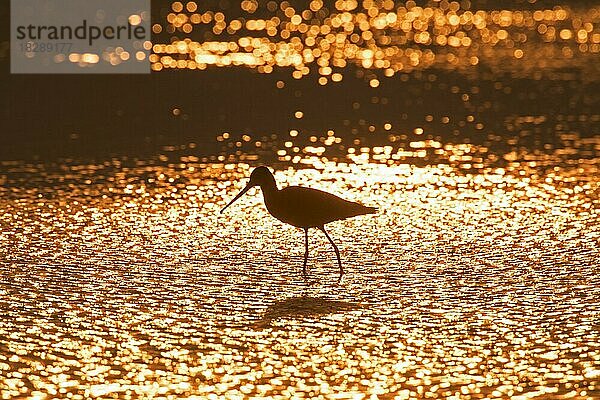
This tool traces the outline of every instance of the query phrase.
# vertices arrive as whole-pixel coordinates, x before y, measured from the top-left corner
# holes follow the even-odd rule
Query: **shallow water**
[[[380,208],[380,213],[331,224],[329,231],[339,245],[347,273],[339,286],[334,253],[320,232],[311,234],[310,285],[301,278],[302,232],[270,217],[254,190],[221,216],[218,211],[243,184],[250,171],[248,165],[152,162],[114,162],[101,165],[4,164],[0,219],[2,226],[0,263],[0,385],[3,396],[96,397],[202,397],[210,393],[220,396],[331,396],[344,398],[360,394],[396,395],[405,398],[559,397],[592,398],[600,396],[600,313],[598,164],[564,168],[545,174],[517,162],[507,169],[487,168],[467,176],[460,168],[444,165],[419,167],[404,165],[322,163],[307,169],[275,168],[279,183],[310,185]]]

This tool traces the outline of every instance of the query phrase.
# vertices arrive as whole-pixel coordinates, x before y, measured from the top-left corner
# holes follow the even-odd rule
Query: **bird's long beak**
[[[234,199],[229,202],[220,212],[221,213],[222,213],[232,204],[242,196],[250,189],[254,186],[250,181],[243,190],[238,194],[234,197]]]

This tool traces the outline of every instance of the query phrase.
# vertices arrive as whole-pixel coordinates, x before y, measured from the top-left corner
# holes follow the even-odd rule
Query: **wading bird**
[[[303,275],[307,278],[308,240],[308,228],[317,228],[321,230],[333,246],[336,254],[340,272],[339,283],[344,273],[338,248],[325,229],[324,225],[330,222],[366,214],[375,213],[377,209],[373,207],[368,207],[354,202],[348,201],[326,192],[306,187],[292,186],[279,190],[273,175],[267,167],[261,166],[252,171],[249,182],[243,190],[221,210],[221,213],[250,189],[258,185],[262,190],[265,204],[270,214],[281,221],[303,229],[305,240],[305,250],[303,268]]]

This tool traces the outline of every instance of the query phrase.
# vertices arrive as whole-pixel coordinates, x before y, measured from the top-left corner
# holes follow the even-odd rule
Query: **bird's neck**
[[[267,198],[272,198],[276,196],[278,194],[279,190],[275,182],[275,181],[264,184],[260,186],[266,201]]]

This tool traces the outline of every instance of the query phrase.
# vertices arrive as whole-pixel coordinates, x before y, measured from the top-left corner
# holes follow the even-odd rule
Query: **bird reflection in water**
[[[268,307],[261,319],[252,326],[256,329],[269,327],[273,321],[284,318],[302,319],[304,318],[321,316],[357,310],[363,307],[360,303],[332,300],[325,298],[303,295],[295,297],[291,297],[276,302]]]
[[[375,213],[377,209],[373,207],[368,207],[361,204],[345,200],[329,193],[315,189],[297,186],[290,186],[279,190],[273,175],[267,167],[261,166],[252,171],[249,182],[243,190],[220,211],[222,212],[254,186],[259,186],[263,193],[265,204],[270,214],[281,221],[303,229],[305,241],[305,250],[303,268],[304,277],[307,278],[308,243],[308,228],[318,228],[323,232],[333,247],[336,255],[340,273],[338,283],[341,282],[344,272],[338,248],[325,229],[324,225],[331,222],[361,215]]]

